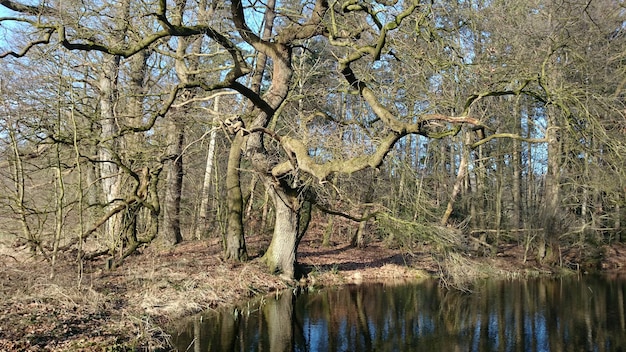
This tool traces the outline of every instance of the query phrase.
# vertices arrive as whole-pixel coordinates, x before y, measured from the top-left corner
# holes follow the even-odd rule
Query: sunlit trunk
[[[581,206],[580,204],[581,210],[581,221],[586,222],[588,217],[589,197],[589,189],[586,185],[582,185],[582,193]],[[583,162],[583,166],[582,175],[584,180],[589,180],[589,167],[590,157],[588,152],[584,152]]]
[[[461,144],[462,151],[461,152],[461,157],[455,181],[453,187],[451,195],[447,205],[446,210],[440,221],[440,225],[444,226],[447,224],[450,217],[453,211],[453,207],[457,197],[462,189],[463,181],[467,174],[467,168],[469,156],[469,149],[465,145],[469,143],[469,133],[465,131],[464,138],[464,143]]]
[[[55,226],[51,266],[51,279],[54,275],[54,268],[56,261],[58,250],[62,236],[65,221],[64,220],[65,187],[65,181],[63,176],[61,162],[61,155],[58,143],[55,147],[56,156],[55,181],[56,202],[55,207]]]
[[[167,150],[169,161],[167,168],[163,223],[163,238],[170,245],[178,244],[183,240],[181,230],[181,206],[183,179],[183,155],[185,131],[184,132],[185,118],[189,109],[188,104],[172,109],[170,114],[166,116]],[[196,56],[191,56],[188,67],[183,59],[190,45],[190,38],[179,38],[177,45],[175,68],[177,77],[182,84],[194,79],[192,72],[197,69],[197,61]],[[172,20],[175,25],[181,25],[184,7],[180,2],[172,13]],[[184,89],[178,95],[183,102],[193,98],[194,94],[190,89]],[[197,45],[192,51],[196,53],[200,50]]]
[[[266,186],[275,206],[275,221],[273,237],[268,249],[264,256],[264,260],[269,268],[270,272],[279,274],[286,279],[293,279],[295,276],[295,268],[299,229],[300,211],[301,207],[298,198],[270,184]]]
[[[615,206],[614,213],[614,224],[615,232],[617,235],[617,239],[620,243],[622,241],[621,216],[621,208],[618,202]]]
[[[471,211],[473,220],[475,219],[473,226],[474,228],[483,229],[485,228],[485,208],[486,208],[484,195],[485,191],[486,176],[483,146],[482,145],[477,148],[477,155],[475,165],[475,183],[472,207],[473,211]]]
[[[234,136],[232,143],[228,160],[226,180],[227,196],[227,210],[228,208],[226,239],[225,258],[229,260],[242,261],[247,260],[247,253],[244,234],[243,219],[243,199],[240,184],[239,166],[241,161],[241,148],[244,138],[240,133]]]
[[[557,235],[560,229],[557,217],[559,201],[559,187],[561,151],[561,145],[559,139],[559,132],[556,118],[553,113],[547,112],[548,126],[546,133],[546,138],[548,142],[548,151],[547,170],[545,178],[545,183],[543,221],[543,226],[544,230],[540,234],[537,246],[537,254],[538,260],[542,261],[548,254],[548,243],[549,239]]]
[[[526,151],[528,168],[526,196],[525,202],[522,204],[527,208],[534,204],[535,196],[537,194],[535,182],[535,164],[532,143],[527,143]],[[527,133],[526,138],[531,138],[531,127],[527,128]],[[530,221],[528,216],[528,212],[526,212],[525,220]]]
[[[213,109],[216,114],[213,120],[212,127],[209,136],[209,143],[207,153],[206,163],[201,194],[200,193],[201,201],[199,211],[199,218],[195,233],[195,237],[199,239],[206,235],[206,233],[209,227],[209,195],[211,184],[211,178],[215,156],[215,148],[217,133],[216,126],[217,128],[219,122],[217,113],[219,110],[219,96],[215,97]]]
[[[521,200],[522,165],[521,142],[513,140],[513,148],[511,157],[513,166],[512,175],[511,191],[512,193],[512,212],[510,228],[516,230],[520,229],[522,225],[521,220],[522,209]],[[522,119],[520,112],[520,101],[518,97],[516,101],[515,108],[514,133],[521,135],[522,129],[521,125]],[[516,231],[519,242],[519,236],[520,232]]]
[[[334,216],[330,215],[327,215],[328,220],[324,232],[322,240],[322,246],[326,246],[324,247],[330,246],[331,242],[331,236],[334,230]]]
[[[241,152],[244,145],[244,138],[241,133],[237,133],[233,139],[228,160],[226,184],[227,190],[227,205],[228,211],[225,256],[227,259],[243,261],[247,259],[247,252],[245,243],[243,221],[243,200],[239,170],[241,159]],[[259,94],[262,81],[266,66],[267,58],[266,54],[262,52],[258,52],[254,73],[252,77],[251,87],[252,92]],[[269,38],[271,35],[275,16],[274,12],[275,0],[270,0],[266,5],[266,9],[263,20],[264,22],[261,38]],[[249,152],[254,149],[263,149],[263,144],[260,136],[249,136],[247,148]],[[269,121],[269,115],[259,110],[259,114],[254,120],[253,124],[260,126],[266,126]],[[283,82],[280,81],[280,74],[272,78],[277,81],[276,86],[279,90],[287,87],[288,78]],[[286,96],[286,92],[277,96],[282,98],[274,105],[278,106]],[[253,112],[257,107],[252,107]],[[251,138],[254,142],[249,142]]]
[[[502,153],[505,151],[500,151],[499,155],[496,158],[496,178],[495,183],[496,187],[495,202],[495,208],[494,212],[495,217],[494,221],[495,223],[496,235],[493,250],[496,251],[498,247],[501,233],[503,226],[503,191],[506,183],[505,179],[506,177],[504,156]]]
[[[265,231],[267,226],[267,222],[269,211],[270,211],[269,196],[268,192],[265,189],[264,194],[264,201],[262,209],[261,219],[260,226],[260,230],[263,234]]]
[[[169,116],[168,127],[168,154],[171,159],[167,172],[166,191],[164,207],[164,238],[168,244],[173,245],[181,242],[182,240],[180,217],[180,212],[183,176],[183,160],[182,155],[184,139],[184,130],[182,124],[178,121],[171,121],[181,116]]]
[[[106,204],[105,211],[113,208],[113,204],[119,195],[119,171],[118,166],[114,161],[114,151],[117,146],[116,139],[114,138],[117,133],[117,125],[114,107],[117,88],[117,76],[119,68],[120,58],[117,56],[105,56],[101,65],[102,69],[99,81],[100,99],[100,109],[101,117],[100,124],[101,128],[100,137],[101,143],[98,153],[100,164],[100,175],[102,193]],[[108,241],[107,245],[113,250],[120,235],[121,217],[119,213],[109,218],[105,224],[105,237]]]
[[[102,61],[100,65],[101,69],[98,84],[100,103],[100,136],[98,153],[100,164],[100,176],[102,191],[107,205],[104,210],[107,212],[116,205],[116,201],[120,196],[120,187],[121,179],[119,166],[116,162],[119,145],[117,137],[118,131],[118,125],[116,108],[119,102],[118,79],[120,68],[121,57],[107,54],[103,54]],[[126,0],[118,3],[113,14],[111,24],[115,30],[111,40],[114,44],[121,45],[125,39],[128,21],[130,2]],[[117,213],[109,218],[105,224],[105,238],[107,238],[110,251],[114,252],[116,246],[123,246],[122,231],[122,213]]]
[[[19,221],[21,226],[22,234],[24,238],[28,239],[30,251],[34,253],[38,247],[37,242],[38,242],[30,228],[27,217],[27,208],[25,202],[25,180],[24,169],[19,149],[15,128],[11,125],[8,132],[12,149],[14,160],[10,163],[11,167],[10,166],[14,184],[14,194],[12,195],[15,203],[16,211],[19,217]]]
[[[334,231],[334,215],[330,215],[326,215],[327,220],[327,224],[324,230],[324,232],[322,240],[322,246],[326,247],[331,245],[331,237]],[[338,175],[335,174],[333,177],[332,182],[333,185],[338,185]]]
[[[352,245],[357,247],[360,248],[365,248],[365,228],[366,230],[367,221],[361,221],[358,226],[357,230],[354,237]]]

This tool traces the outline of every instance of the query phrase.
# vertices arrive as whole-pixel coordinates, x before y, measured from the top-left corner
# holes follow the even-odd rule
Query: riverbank
[[[258,257],[267,244],[267,238],[248,238],[249,253],[256,258],[246,263],[231,263],[222,261],[220,241],[188,241],[172,249],[153,246],[128,259],[124,266],[112,271],[104,270],[104,262],[94,262],[86,265],[81,276],[72,256],[59,259],[52,278],[50,264],[38,257],[33,258],[22,248],[3,248],[0,252],[0,350],[50,351],[102,351],[151,350],[168,350],[168,336],[162,329],[178,319],[207,309],[234,304],[250,297],[289,288],[286,283],[266,272]],[[440,276],[443,283],[467,288],[460,277],[472,278],[484,276],[521,277],[553,273],[550,267],[538,265],[532,260],[523,261],[524,250],[517,246],[502,247],[495,255],[481,258],[467,254],[431,255],[432,249],[425,245],[410,251],[389,248],[378,242],[370,243],[365,249],[358,249],[342,242],[325,248],[317,241],[304,238],[299,250],[299,261],[307,275],[306,284],[324,286],[397,279],[412,279],[422,276]],[[620,270],[626,256],[626,249],[622,244],[603,249],[606,258],[597,265],[606,270]],[[561,256],[571,267],[579,254],[567,252]]]

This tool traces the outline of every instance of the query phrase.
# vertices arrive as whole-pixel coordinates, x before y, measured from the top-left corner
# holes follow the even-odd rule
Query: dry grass
[[[485,263],[473,260],[454,252],[449,252],[444,255],[443,258],[439,264],[440,268],[440,280],[441,284],[447,287],[451,287],[463,291],[471,291],[472,284],[477,280],[486,278],[494,273],[494,268]]]
[[[179,317],[222,305],[232,304],[252,296],[286,288],[286,284],[274,276],[265,273],[263,266],[255,261],[243,264],[223,263],[219,258],[219,245],[214,247],[200,242],[188,242],[172,250],[148,249],[140,255],[130,257],[123,267],[113,271],[102,270],[104,263],[95,262],[87,265],[82,278],[78,279],[76,263],[69,257],[58,261],[54,277],[50,277],[49,263],[33,258],[21,250],[13,249],[11,256],[0,257],[0,265],[4,269],[0,274],[0,350],[33,350],[86,351],[101,350],[103,346],[112,346],[111,350],[122,350],[134,346],[149,350],[167,349],[167,337],[160,327]]]

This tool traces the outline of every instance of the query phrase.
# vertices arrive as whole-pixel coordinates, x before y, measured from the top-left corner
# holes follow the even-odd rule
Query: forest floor
[[[87,351],[168,350],[168,336],[164,329],[183,317],[208,309],[234,304],[250,297],[288,288],[286,283],[265,271],[259,258],[269,239],[259,237],[247,239],[248,250],[254,259],[245,263],[231,263],[222,261],[220,241],[186,241],[171,250],[154,245],[129,258],[122,267],[114,270],[104,270],[104,261],[87,263],[80,276],[75,259],[71,256],[59,258],[53,272],[50,263],[38,257],[31,257],[23,247],[0,246],[0,351]],[[484,256],[471,255],[445,256],[431,255],[432,248],[425,244],[410,252],[405,249],[392,249],[379,242],[372,242],[361,250],[343,242],[324,247],[318,241],[305,238],[300,245],[298,259],[306,274],[306,284],[321,286],[388,280],[409,280],[421,276],[438,276],[444,285],[458,280],[460,270],[465,277],[492,276],[510,278],[553,273],[550,267],[542,266],[531,260],[523,262],[524,250],[519,246],[506,246],[498,249],[496,255]],[[602,260],[596,262],[596,266],[607,271],[621,270],[626,260],[626,246],[618,244],[601,249]],[[578,265],[576,261],[583,251],[579,249],[561,253],[562,261],[571,267]]]

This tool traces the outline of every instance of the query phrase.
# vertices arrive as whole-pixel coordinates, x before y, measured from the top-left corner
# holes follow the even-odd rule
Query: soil
[[[0,246],[0,351],[88,351],[169,350],[168,336],[164,328],[182,317],[208,309],[237,303],[250,297],[288,288],[297,283],[287,283],[267,273],[259,258],[268,241],[267,235],[247,239],[249,253],[256,257],[245,263],[224,262],[221,258],[221,243],[217,240],[184,242],[174,248],[163,248],[153,245],[128,259],[123,266],[114,270],[105,270],[105,261],[96,261],[85,264],[80,275],[74,253],[58,258],[53,273],[50,263],[38,257],[33,257],[22,247]],[[483,256],[476,252],[455,256],[432,255],[433,250],[427,244],[411,250],[390,248],[379,242],[371,242],[364,248],[356,248],[344,242],[322,247],[319,240],[304,238],[299,248],[298,259],[305,276],[299,284],[324,286],[396,279],[410,280],[422,276],[438,276],[444,284],[452,282],[460,269],[467,276],[470,268],[484,268],[475,275],[514,277],[540,273],[554,273],[553,266],[542,266],[531,260],[524,261],[524,249],[518,246],[501,247],[495,255]],[[586,249],[579,248],[562,251],[557,267],[582,270],[601,269],[607,271],[621,271],[626,257],[626,246],[618,244],[598,250],[597,260],[585,262],[581,255]]]

